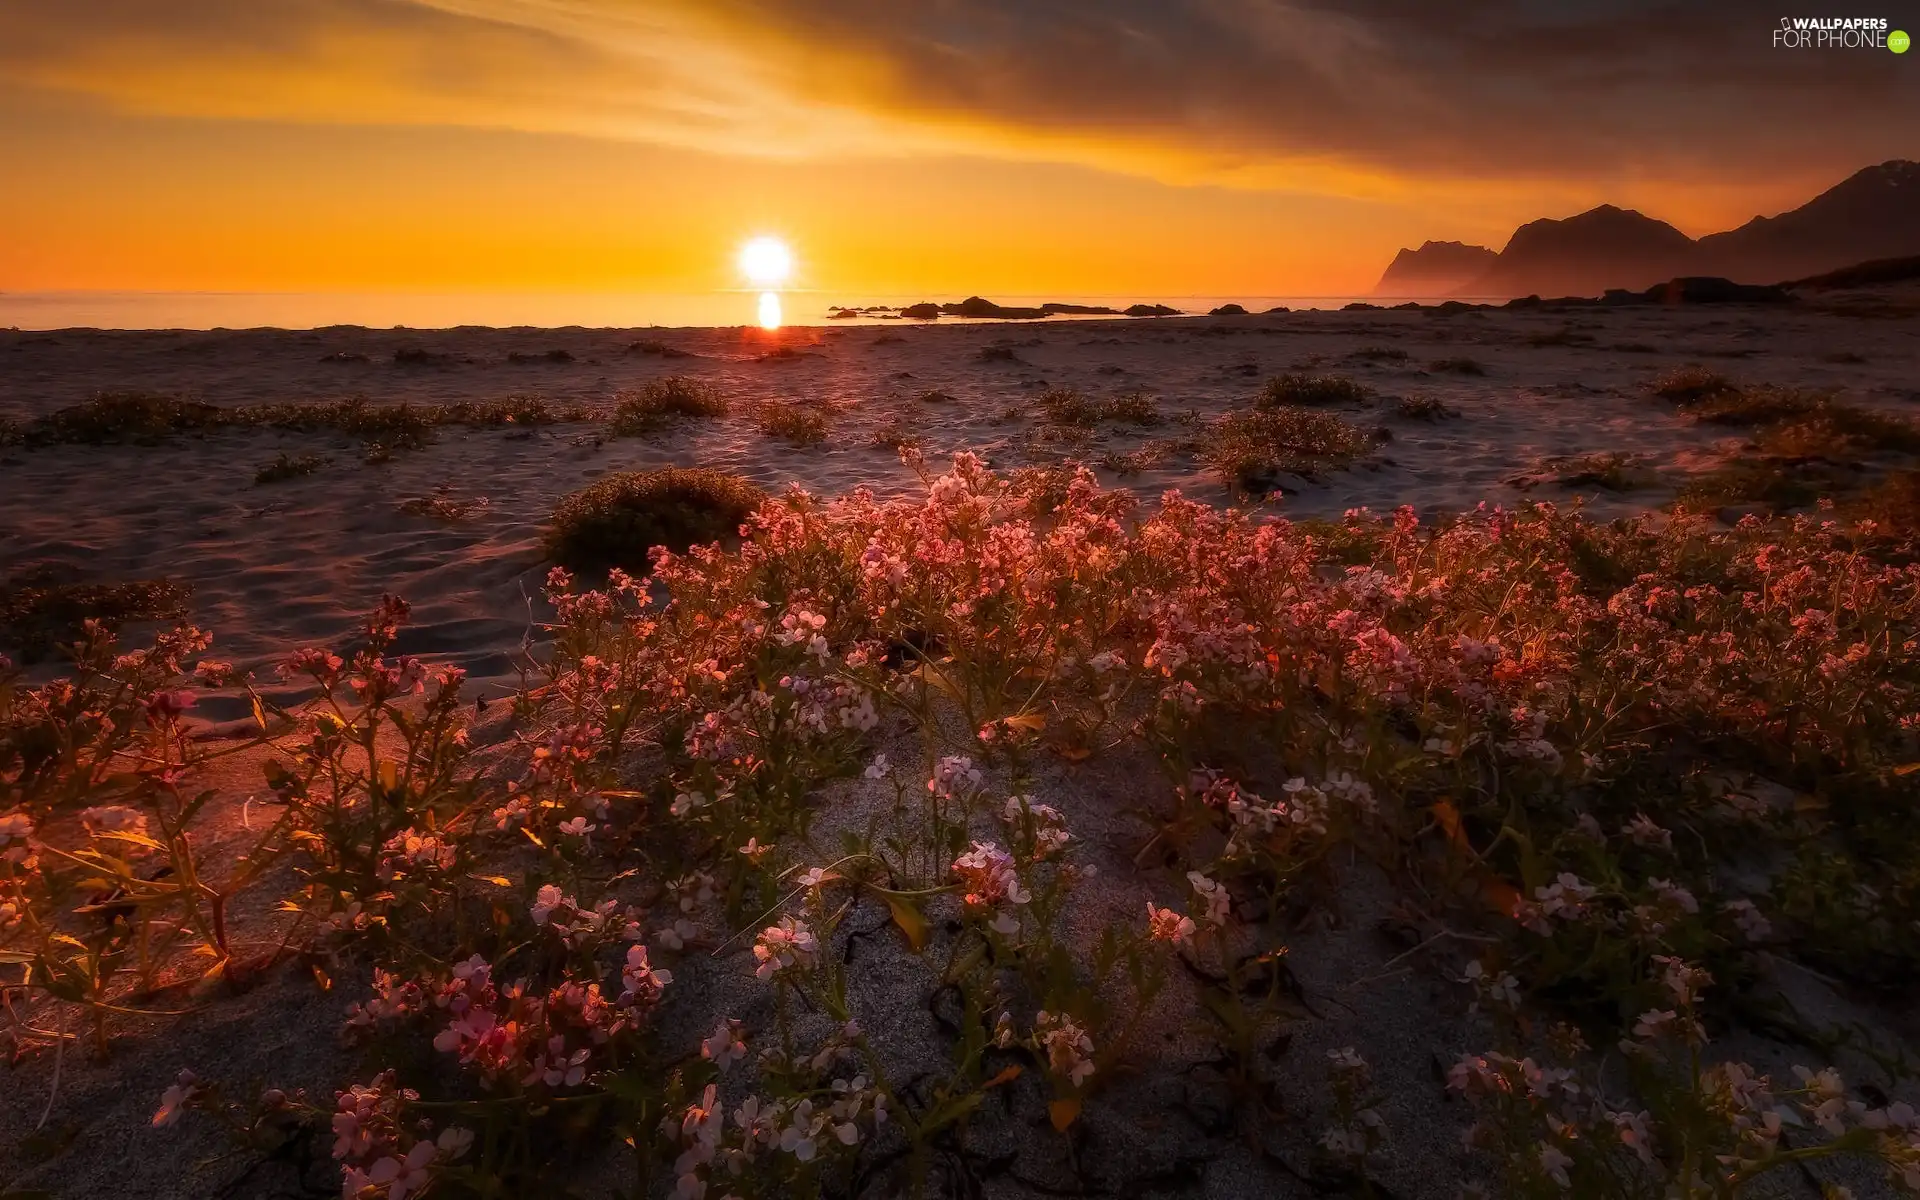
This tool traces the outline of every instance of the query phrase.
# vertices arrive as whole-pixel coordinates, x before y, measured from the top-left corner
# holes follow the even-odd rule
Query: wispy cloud
[[[1917,134],[1896,115],[1920,108],[1920,69],[1887,53],[1773,51],[1767,18],[1744,4],[1529,4],[1516,0],[1294,4],[1270,0],[930,0],[908,5],[874,0],[184,0],[159,7],[141,0],[0,0],[0,80],[81,94],[132,112],[238,119],[485,126],[646,141],[728,154],[789,157],[958,153],[1076,163],[1181,182],[1379,195],[1517,185],[1582,191],[1645,180],[1692,187],[1803,186],[1869,160],[1916,150]]]

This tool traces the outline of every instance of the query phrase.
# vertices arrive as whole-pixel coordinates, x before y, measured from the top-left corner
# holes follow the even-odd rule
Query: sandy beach
[[[243,430],[167,438],[149,446],[66,446],[0,450],[0,574],[50,562],[105,580],[170,576],[193,586],[195,619],[218,632],[220,653],[255,667],[292,645],[337,643],[384,591],[416,605],[403,650],[445,656],[482,681],[506,682],[544,570],[540,536],[558,499],[609,472],[675,465],[723,468],[776,491],[794,483],[827,497],[861,486],[892,497],[914,482],[880,434],[917,436],[930,461],[971,449],[997,469],[1084,462],[1104,484],[1155,498],[1168,489],[1216,505],[1245,499],[1178,448],[1123,474],[1109,458],[1169,440],[1250,403],[1268,377],[1290,371],[1347,375],[1373,393],[1341,414],[1392,436],[1354,467],[1299,481],[1263,510],[1294,517],[1339,517],[1347,508],[1411,506],[1428,518],[1488,505],[1582,497],[1595,518],[1659,509],[1689,477],[1713,468],[1742,440],[1739,431],[1686,421],[1647,396],[1651,381],[1681,365],[1701,364],[1743,383],[1835,391],[1849,403],[1900,414],[1920,411],[1913,320],[1861,318],[1832,303],[1790,309],[1697,307],[1470,313],[1305,311],[1271,316],[743,329],[133,332],[0,333],[0,416],[24,421],[111,391],[149,392],[224,405],[365,399],[375,404],[441,404],[530,396],[607,415],[620,392],[674,374],[711,384],[734,404],[731,415],[646,438],[614,438],[591,422],[503,430],[441,429],[427,447],[369,466],[359,440],[320,433]],[[1050,429],[1033,401],[1049,387],[1072,387],[1095,399],[1145,392],[1167,420],[1155,428]],[[758,429],[751,405],[771,399],[831,413],[824,442],[799,448]],[[1555,463],[1607,452],[1629,456],[1639,485],[1628,491],[1553,484]],[[313,474],[257,486],[254,471],[283,453],[327,458]],[[1431,396],[1460,414],[1437,422],[1397,417],[1396,401]],[[455,521],[406,514],[403,503],[441,497],[469,516]],[[394,361],[406,349],[434,356],[424,365]],[[1462,358],[1483,374],[1433,367]]]
[[[872,1114],[866,1073],[837,1079],[851,1151],[836,1174],[806,1174],[783,1150],[761,1194],[1210,1197],[1463,1195],[1462,1187],[1529,1179],[1556,1190],[1557,1161],[1522,1134],[1503,1160],[1477,1152],[1492,1127],[1484,1115],[1534,1060],[1482,1056],[1490,1020],[1527,970],[1528,988],[1591,1018],[1536,935],[1557,920],[1569,938],[1595,892],[1566,866],[1596,837],[1635,874],[1617,883],[1607,936],[1644,943],[1669,922],[1738,963],[1751,1009],[1714,1009],[1714,1059],[1770,1073],[1778,1088],[1810,1059],[1874,1082],[1872,1119],[1900,1121],[1912,1081],[1888,1065],[1920,1037],[1870,954],[1825,958],[1773,942],[1743,958],[1728,922],[1758,930],[1795,885],[1786,864],[1789,817],[1824,786],[1784,762],[1763,763],[1758,740],[1667,754],[1660,725],[1618,744],[1582,740],[1570,715],[1554,726],[1528,715],[1551,688],[1605,687],[1623,644],[1576,638],[1595,667],[1548,678],[1528,645],[1564,642],[1556,609],[1497,632],[1505,572],[1524,574],[1542,560],[1459,567],[1461,580],[1493,580],[1483,601],[1460,600],[1404,625],[1425,707],[1371,658],[1388,626],[1355,632],[1356,613],[1418,608],[1416,593],[1399,585],[1427,568],[1395,557],[1396,524],[1345,521],[1374,531],[1369,569],[1324,557],[1252,606],[1228,600],[1238,581],[1206,560],[1230,552],[1255,575],[1272,566],[1250,528],[1219,514],[1239,509],[1331,529],[1357,508],[1385,516],[1409,504],[1429,529],[1477,507],[1579,506],[1590,525],[1534,515],[1545,562],[1562,541],[1605,537],[1606,521],[1661,513],[1691,484],[1740,460],[1753,428],[1703,419],[1672,399],[1677,379],[1743,404],[1821,395],[1858,412],[1908,420],[1918,412],[1916,318],[1906,293],[1828,294],[1795,304],[1469,311],[1309,311],[1244,317],[759,328],[0,333],[0,414],[24,433],[0,453],[0,577],[50,573],[76,585],[165,579],[188,587],[184,614],[214,634],[210,657],[232,665],[237,677],[195,682],[194,705],[147,697],[123,729],[152,728],[174,788],[206,789],[190,840],[171,842],[174,860],[246,884],[221,885],[225,960],[197,982],[191,959],[162,959],[157,990],[129,995],[85,1037],[67,1031],[60,1002],[22,991],[1,1123],[13,1139],[0,1152],[6,1175],[61,1196],[109,1193],[152,1197],[336,1195],[340,1169],[313,1153],[330,1097],[377,1120],[378,1104],[410,1104],[355,1029],[409,1011],[399,978],[374,969],[361,941],[392,921],[444,939],[445,913],[493,902],[502,929],[574,911],[548,877],[606,896],[600,917],[632,942],[620,1004],[646,1021],[649,1043],[706,1073],[730,1036],[764,1055],[790,1034],[815,1047],[846,1036],[834,1022],[850,1014],[863,1039],[866,1071],[883,1071],[908,1107],[913,1151]],[[1087,467],[1136,517],[1108,526],[1094,497],[1068,522],[1080,550],[1018,576],[1024,605],[1057,593],[1033,580],[1060,570],[1061,609],[1140,606],[1111,621],[1057,671],[1140,671],[1137,699],[1097,676],[1057,687],[1048,700],[991,703],[998,716],[974,731],[953,679],[913,668],[930,645],[942,646],[941,671],[988,670],[1003,631],[974,610],[970,583],[917,616],[882,602],[869,619],[901,626],[874,643],[806,638],[826,626],[810,577],[771,610],[785,625],[761,622],[761,583],[723,585],[737,559],[685,564],[655,594],[689,597],[603,626],[596,607],[630,602],[549,592],[548,523],[567,495],[611,473],[674,466],[720,469],[777,494],[794,484],[825,500],[905,501],[884,520],[855,503],[831,521],[879,520],[865,555],[964,568],[1052,527],[996,499],[993,523],[1023,531],[989,550],[997,534],[969,528],[952,513],[1037,469]],[[920,892],[904,888],[903,864],[877,877],[847,863],[949,786],[964,815],[947,831],[921,834],[997,855],[1002,837],[1032,856],[1021,875],[1051,908],[1033,936],[1070,943],[1074,970],[1091,970],[1093,946],[1141,925],[1132,983],[1107,976],[1075,1010],[1131,1013],[1123,1058],[1103,1055],[1082,1109],[1078,1027],[1014,1005],[1036,1032],[1010,1049],[978,1049],[957,1078],[971,1078],[964,1120],[936,1133],[949,1058],[969,1020],[953,1006],[1038,984],[978,898],[961,902],[949,877],[981,887],[965,854],[922,878]],[[363,400],[372,406],[540,401],[561,419],[527,426],[433,428],[420,445],[370,449],[366,438],[269,426],[158,433],[124,440],[34,440],[63,411],[130,391],[234,409]],[[835,766],[797,783],[798,808],[733,799],[705,810],[701,788],[757,787],[754,757],[712,765],[701,730],[723,729],[751,706],[739,688],[804,693],[815,661],[830,678],[876,671],[877,714],[833,693],[854,734],[823,733]],[[1276,495],[1250,494],[1203,460],[1204,439],[1223,422],[1253,410],[1275,376],[1350,380],[1321,408],[1366,433],[1367,450],[1345,466],[1279,474]],[[779,963],[779,924],[756,937],[702,867],[677,878],[663,863],[680,832],[727,821],[712,840],[725,860],[777,837],[791,864],[780,878],[790,887],[801,863],[832,864],[813,891],[784,897],[820,930],[850,1001],[765,966]],[[303,844],[351,847],[354,834],[330,831],[322,796],[373,795],[393,761],[421,763],[446,752],[463,764],[403,819],[449,823],[472,874],[410,874],[398,845],[432,858],[439,836],[409,826],[380,853],[377,877],[331,892],[346,868],[302,866],[281,821],[314,832]],[[1559,869],[1524,861],[1500,869],[1533,873],[1536,907],[1478,861],[1492,836],[1500,783],[1464,826],[1455,808],[1450,720],[1484,720],[1513,740],[1480,743],[1523,782],[1544,755],[1574,781],[1524,793],[1564,827],[1563,793],[1588,814],[1553,837]],[[584,1196],[693,1195],[720,1183],[718,1139],[737,1136],[696,1120],[715,1092],[659,1132],[679,1158],[654,1160],[649,1185],[619,1141],[598,1138],[536,1169]],[[1298,678],[1284,701],[1235,699],[1247,676],[1222,632],[1256,630],[1273,662],[1317,644],[1319,622],[1350,639]],[[619,437],[612,419],[624,397],[679,376],[724,398],[728,412]],[[1742,1195],[1813,1198],[1844,1184],[1854,1196],[1894,1196],[1881,1168],[1848,1158],[1772,1173]],[[493,1103],[530,1103],[543,1122],[545,1088],[579,1086],[540,1064],[502,1100],[422,1058],[411,1077],[483,1115]],[[1272,833],[1254,861],[1287,881],[1278,894],[1236,875],[1231,896],[1188,862],[1238,871],[1247,860],[1234,823],[1254,811],[1308,821],[1298,834]],[[594,784],[551,773],[570,738],[600,738],[631,689],[649,737],[591,755]],[[42,821],[17,857],[103,843],[100,813],[21,808]],[[462,1147],[395,1132],[369,1152],[431,1159],[436,1190],[463,1187]],[[1237,704],[1292,715],[1273,743],[1218,738],[1203,714]],[[1751,638],[1728,662],[1729,689],[1773,686],[1739,654],[1768,654],[1771,635],[1734,618],[1717,644]],[[1673,855],[1642,849],[1656,812],[1688,837],[1734,832],[1727,850]],[[393,659],[355,657],[384,593],[404,597],[412,610],[380,646]],[[427,698],[381,697],[383,671],[462,669]],[[1130,585],[1104,568],[1171,540],[1167,574],[1201,573],[1153,600],[1163,574],[1131,566]],[[365,753],[359,771],[291,791],[279,763],[322,769],[325,756]],[[1623,800],[1599,771],[1620,752],[1663,798]],[[1202,706],[1178,671],[1225,653],[1224,692]],[[1382,716],[1318,717],[1348,672]],[[1765,729],[1749,699],[1718,701],[1687,721]],[[1071,868],[1022,832],[1019,804],[1074,847]],[[1627,630],[1649,576],[1609,566]],[[1593,1108],[1628,1154],[1647,1114]],[[670,964],[673,983],[646,995],[631,954]],[[1673,641],[1653,673],[1648,705],[1673,702],[1660,676],[1687,655]],[[205,1108],[242,1132],[239,1150],[212,1123],[176,1122],[177,1109]],[[1732,528],[1752,505],[1707,513],[1707,527],[1739,538],[1764,535]],[[1160,778],[1198,736],[1210,748],[1171,786]],[[1621,1063],[1607,1047],[1578,1060],[1618,1087]],[[348,1170],[347,1194],[389,1197],[388,1181]],[[824,415],[824,428],[769,422],[766,408]],[[1860,584],[1895,616],[1907,602],[1891,583]],[[26,664],[29,684],[70,669],[48,654]],[[720,629],[743,646],[675,657]],[[1165,515],[1162,495],[1176,489],[1206,516]],[[1659,1009],[1639,1017],[1636,1051],[1656,1045]],[[1906,461],[1888,445],[1862,454],[1861,470]],[[516,837],[514,806],[553,791]],[[1088,546],[1104,537],[1138,538],[1120,557]],[[461,987],[427,958],[423,986]],[[859,560],[866,532],[821,561]],[[988,539],[943,560],[942,537]],[[1301,543],[1308,557],[1343,553],[1338,540]],[[1423,744],[1403,730],[1448,711]],[[1042,638],[1050,618],[1022,617],[1022,638]],[[326,732],[349,720],[354,737],[326,751]],[[721,1074],[724,1104],[740,1104],[739,1076]],[[1745,849],[1745,820],[1765,824],[1767,841]],[[1894,756],[1906,734],[1888,734],[1870,753]],[[1196,624],[1182,605],[1228,604]],[[315,646],[304,667],[280,669],[290,651]],[[1796,548],[1823,571],[1844,560]],[[1574,1038],[1571,1025],[1519,1037]],[[1482,551],[1504,551],[1499,520]],[[325,714],[345,694],[343,660],[356,698]],[[918,449],[925,466],[903,463],[900,446]]]
[[[1920,130],[1912,12],[1794,15],[1729,4],[1442,5],[1294,0],[918,4],[655,0],[0,0],[0,1200],[1920,1200]]]

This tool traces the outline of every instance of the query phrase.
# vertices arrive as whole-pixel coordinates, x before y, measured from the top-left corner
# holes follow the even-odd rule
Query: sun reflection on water
[[[758,302],[758,322],[761,328],[771,330],[779,329],[784,321],[780,296],[776,293],[769,291],[760,294]]]

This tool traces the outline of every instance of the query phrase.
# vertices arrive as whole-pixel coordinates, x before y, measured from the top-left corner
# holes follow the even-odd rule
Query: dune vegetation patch
[[[754,425],[766,436],[796,447],[810,447],[824,442],[828,436],[830,410],[822,404],[779,400],[766,400],[754,405],[753,412]]]
[[[292,455],[282,450],[275,459],[265,464],[256,471],[254,481],[257,486],[288,480],[315,473],[330,461],[327,457],[312,453]]]
[[[1436,396],[1410,396],[1398,398],[1393,409],[1395,415],[1404,419],[1433,422],[1460,417],[1460,412]]]
[[[1074,387],[1055,387],[1047,388],[1037,399],[1043,420],[1050,425],[1090,429],[1104,422],[1149,427],[1164,423],[1165,419],[1151,396],[1137,391],[1097,401]]]
[[[724,396],[710,384],[685,376],[675,375],[649,381],[641,387],[618,393],[612,417],[612,430],[616,436],[642,436],[659,432],[685,420],[715,418],[726,415],[730,408]]]
[[[1409,361],[1411,356],[1408,351],[1395,347],[1362,347],[1349,352],[1345,357],[1350,361],[1373,363],[1399,363]]]
[[[1273,408],[1286,406],[1315,407],[1363,403],[1370,394],[1370,389],[1356,380],[1341,375],[1297,373],[1281,374],[1269,380],[1255,401],[1260,408]]]
[[[1887,471],[1904,469],[1920,451],[1920,425],[1908,417],[1844,403],[1834,391],[1766,385],[1742,385],[1716,372],[1695,366],[1677,369],[1656,379],[1648,388],[1692,421],[1751,430],[1748,440],[1724,464],[1694,477],[1681,490],[1677,502],[1683,509],[1728,505],[1784,510],[1804,508],[1823,498],[1842,500],[1863,489],[1872,490]]]
[[[1873,493],[1886,480],[1911,470],[1915,455],[1920,455],[1920,427],[1910,420],[1835,402],[1823,395],[1772,393],[1755,398],[1743,392],[1707,402],[1719,407],[1705,419],[1756,427],[1750,439],[1724,464],[1690,480],[1677,500],[1684,507],[1719,505],[1756,505],[1775,510],[1804,509],[1823,498],[1853,504],[1859,492]]]
[[[454,483],[438,484],[430,495],[407,497],[397,505],[398,510],[406,515],[453,523],[471,520],[488,509],[491,500],[485,496],[464,496],[457,494]]]
[[[1095,464],[1123,478],[1128,478],[1147,471],[1165,467],[1184,456],[1191,456],[1198,448],[1196,441],[1190,438],[1158,438],[1129,451],[1105,451],[1097,459]]]
[[[584,570],[620,567],[630,571],[643,571],[655,546],[682,553],[690,546],[731,539],[765,497],[764,492],[743,477],[708,468],[666,468],[661,470],[615,473],[565,497],[554,512],[547,539],[549,557],[567,567]]]
[[[1013,1161],[1072,1194],[1139,1194],[1222,1169],[1244,1194],[1428,1195],[1437,1177],[1503,1198],[1758,1200],[1841,1178],[1881,1193],[1920,1172],[1907,1021],[1920,968],[1919,585],[1911,569],[1854,552],[1859,529],[1815,517],[1715,525],[1683,515],[1604,522],[1534,503],[1426,523],[1410,509],[1301,524],[1179,499],[1146,505],[1069,468],[997,476],[969,453],[899,500],[789,492],[761,506],[734,547],[662,556],[598,590],[556,567],[537,601],[552,637],[529,647],[525,683],[485,721],[460,670],[399,652],[409,606],[387,596],[351,644],[292,648],[280,671],[305,701],[258,694],[260,733],[213,744],[186,720],[202,688],[236,684],[190,625],[128,648],[96,628],[65,678],[33,685],[0,668],[0,970],[13,1042],[13,1111],[62,1129],[138,1091],[140,1156],[93,1136],[64,1139],[44,1159],[152,1177],[151,1157],[266,1192],[495,1197],[560,1195],[616,1180],[623,1196],[956,1196]],[[685,471],[611,477],[568,500],[594,517],[620,509],[751,491],[734,477]],[[291,1039],[346,1043],[324,1084],[302,1091],[283,1075]],[[78,1095],[39,1086],[90,1055]],[[254,754],[253,782],[209,773]]]
[[[658,340],[639,340],[628,344],[625,349],[626,353],[651,355],[666,359],[679,359],[700,357],[694,353]]]
[[[1604,451],[1566,456],[1556,456],[1545,459],[1535,470],[1517,473],[1506,480],[1509,486],[1526,489],[1546,484],[1567,488],[1597,488],[1606,492],[1623,493],[1642,489],[1654,485],[1655,477],[1642,456],[1616,451]]]
[[[498,400],[426,405],[408,404],[377,405],[360,398],[332,402],[213,405],[163,393],[108,392],[27,422],[19,430],[20,441],[29,446],[80,444],[156,444],[172,436],[247,428],[341,433],[392,449],[413,449],[425,445],[437,428],[453,426],[483,428],[542,425],[588,419],[584,408],[555,406],[537,397],[513,396]]]
[[[1486,366],[1478,360],[1468,357],[1449,357],[1435,360],[1430,363],[1428,368],[1431,372],[1456,374],[1466,376],[1484,376],[1488,373]]]
[[[1053,387],[1043,391],[1036,401],[1046,422],[1052,425],[1088,428],[1098,423],[1099,408],[1093,400],[1077,389],[1066,387]]]
[[[1673,369],[1657,377],[1647,386],[1653,395],[1682,406],[1693,404],[1738,390],[1732,381],[1722,373],[1697,365],[1690,365]]]
[[[870,435],[870,443],[874,446],[896,451],[904,449],[918,449],[925,445],[925,435],[914,433],[898,414],[891,416]]]
[[[90,620],[106,631],[116,631],[128,623],[170,621],[185,617],[192,589],[167,577],[108,583],[86,581],[71,570],[46,563],[21,568],[0,583],[0,644],[32,663],[51,656],[58,647],[80,641]],[[4,752],[0,752],[0,771],[4,771]]]
[[[1098,415],[1103,420],[1145,428],[1155,427],[1164,423],[1165,419],[1153,397],[1143,391],[1133,391],[1101,401],[1098,407]]]
[[[1281,472],[1311,477],[1322,471],[1346,467],[1373,449],[1379,440],[1378,435],[1334,414],[1295,407],[1226,414],[1207,427],[1201,437],[1200,458],[1230,487],[1253,493],[1271,490]]]

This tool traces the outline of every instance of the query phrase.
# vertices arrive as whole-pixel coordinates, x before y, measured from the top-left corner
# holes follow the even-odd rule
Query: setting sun
[[[742,246],[737,260],[740,271],[753,283],[760,286],[771,286],[784,282],[792,270],[792,257],[790,251],[780,239],[768,235],[751,239]]]

